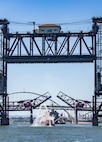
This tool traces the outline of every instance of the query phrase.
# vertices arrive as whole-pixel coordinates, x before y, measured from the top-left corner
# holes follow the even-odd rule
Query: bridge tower
[[[9,42],[7,42],[8,40],[7,35],[9,31],[8,26],[9,23],[8,20],[5,19],[3,20],[0,19],[1,36],[0,43],[1,43],[0,46],[0,94],[2,99],[2,103],[0,105],[0,113],[1,111],[0,117],[1,121],[1,125],[9,125],[9,116],[8,116],[9,114],[7,110],[8,110],[7,107],[8,102],[7,87],[7,64],[4,60],[4,56],[6,53],[6,49],[7,45],[5,45]]]
[[[96,43],[96,47],[95,56],[96,54],[95,67],[94,65],[95,69],[94,68],[95,76],[95,90],[93,98],[93,126],[98,126],[98,118],[101,117],[102,117],[101,113],[100,115],[100,110],[102,106],[102,101],[101,103],[102,99],[102,17],[98,18],[94,18],[92,19],[94,24],[95,25],[96,25],[98,31],[96,35],[96,40],[94,41],[96,41],[95,45]]]

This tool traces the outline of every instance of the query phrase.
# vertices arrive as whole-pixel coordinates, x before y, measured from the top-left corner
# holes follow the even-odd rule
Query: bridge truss
[[[28,33],[10,33],[8,28],[9,22],[7,19],[0,20],[1,30],[3,38],[3,43],[1,47],[2,51],[2,55],[1,59],[3,68],[2,69],[2,77],[1,75],[2,81],[1,95],[2,97],[2,108],[3,108],[1,120],[1,124],[4,125],[9,124],[9,117],[7,111],[7,104],[9,103],[7,100],[8,96],[7,89],[7,64],[12,63],[79,63],[94,62],[95,64],[95,91],[93,107],[93,125],[98,125],[96,108],[97,98],[97,92],[99,92],[99,85],[100,85],[98,80],[97,71],[96,65],[97,66],[96,49],[96,36],[98,32],[99,28],[99,23],[101,23],[102,19],[102,18],[93,18],[93,24],[92,29],[88,32],[82,32],[84,31],[73,33],[70,32],[66,33],[34,33],[36,32]]]
[[[92,102],[85,100],[81,100],[75,99],[60,91],[57,96],[58,98],[66,104],[68,105],[66,106],[68,106],[74,110],[75,114],[75,120],[74,120],[77,125],[78,123],[78,111],[83,111],[92,112],[93,109]]]

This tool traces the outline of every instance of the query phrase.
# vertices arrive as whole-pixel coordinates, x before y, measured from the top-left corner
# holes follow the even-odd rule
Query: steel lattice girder
[[[78,62],[93,62],[94,59],[95,61],[95,43],[94,45],[95,39],[94,34],[90,32],[86,33],[81,32],[79,33],[68,33],[40,34],[12,34],[10,33],[5,36],[6,40],[5,41],[5,46],[4,61],[6,61],[8,63],[56,63],[60,62],[58,63]],[[55,39],[49,41],[49,37],[52,37],[50,38]],[[59,42],[60,39],[60,44]]]

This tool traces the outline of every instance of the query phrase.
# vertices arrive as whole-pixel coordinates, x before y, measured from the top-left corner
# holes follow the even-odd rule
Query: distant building
[[[43,24],[45,25],[40,25],[39,28],[39,33],[60,33],[61,29],[61,26],[54,24]]]
[[[42,24],[44,25],[40,25],[38,30],[37,28],[35,31],[37,33],[38,33],[45,34],[43,33],[49,34],[56,33],[60,33],[61,31],[61,26],[60,26],[56,24]],[[46,38],[49,38],[47,39],[53,41],[56,39],[54,37],[50,36]]]

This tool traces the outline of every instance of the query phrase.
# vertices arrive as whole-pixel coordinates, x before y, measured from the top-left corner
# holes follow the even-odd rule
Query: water
[[[0,142],[102,142],[102,126],[94,127],[90,125],[76,125],[72,124],[60,125],[52,127],[31,127],[31,125],[29,124],[12,124],[8,126],[0,126]]]

